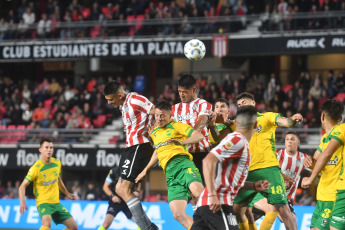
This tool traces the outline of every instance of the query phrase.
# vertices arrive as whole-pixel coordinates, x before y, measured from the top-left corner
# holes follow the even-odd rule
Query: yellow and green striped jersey
[[[169,160],[173,157],[177,155],[187,155],[191,161],[193,159],[192,155],[187,151],[186,146],[171,144],[167,142],[170,139],[176,139],[182,141],[190,137],[194,130],[192,127],[187,124],[182,123],[174,121],[170,121],[166,126],[162,127],[155,127],[151,133],[151,137],[153,141],[155,148],[157,152],[159,162],[164,171]]]
[[[38,206],[43,203],[48,203],[52,204],[55,203],[59,203],[59,191],[58,180],[60,175],[61,169],[61,163],[58,159],[52,158],[51,164],[45,164],[41,159],[36,162],[30,169],[25,179],[29,181],[29,182],[33,182],[33,190],[36,200],[36,205]]]
[[[278,127],[277,123],[277,119],[283,115],[271,112],[266,113],[257,113],[257,128],[250,141],[249,146],[250,153],[251,157],[251,161],[249,171],[265,168],[276,166],[280,166],[276,155],[275,134],[276,128]]]

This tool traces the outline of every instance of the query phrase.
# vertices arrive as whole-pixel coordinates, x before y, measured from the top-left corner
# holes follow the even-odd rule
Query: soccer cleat
[[[159,228],[153,223],[152,222],[151,229],[154,230],[159,230]]]

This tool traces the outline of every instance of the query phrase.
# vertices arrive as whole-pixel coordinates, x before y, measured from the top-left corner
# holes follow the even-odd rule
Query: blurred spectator
[[[51,20],[47,18],[47,16],[46,14],[42,14],[42,19],[38,22],[37,31],[37,36],[40,38],[49,38],[51,33]],[[49,88],[49,85],[48,86]]]
[[[36,122],[37,120],[37,122],[42,120],[44,117],[45,109],[43,107],[43,102],[39,102],[38,105],[38,106],[34,111],[32,117],[32,121]]]
[[[308,192],[308,190],[303,190],[303,194],[300,200],[298,201],[298,205],[308,206],[311,205],[312,201],[313,203],[313,198]]]
[[[95,184],[93,182],[89,182],[87,185],[87,188],[85,193],[83,199],[89,200],[93,200],[98,199],[98,196],[95,188]]]
[[[27,11],[23,14],[23,18],[24,24],[29,25],[33,25],[31,24],[35,23],[35,15],[32,11],[32,9],[28,7],[26,10]]]

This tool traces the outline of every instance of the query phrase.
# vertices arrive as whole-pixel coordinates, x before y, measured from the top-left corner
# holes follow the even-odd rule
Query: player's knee
[[[46,226],[50,228],[51,228],[52,220],[51,216],[46,215],[46,217],[45,215],[42,219],[42,225]]]

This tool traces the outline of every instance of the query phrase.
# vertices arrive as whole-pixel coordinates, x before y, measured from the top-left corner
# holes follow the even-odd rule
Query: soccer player
[[[212,105],[203,99],[198,98],[196,94],[196,80],[192,75],[188,74],[183,74],[180,78],[178,82],[178,91],[181,101],[180,103],[173,105],[172,110],[172,118],[176,121],[188,124],[196,130],[202,133],[205,138],[197,144],[189,145],[187,148],[188,152],[192,154],[194,163],[199,170],[202,176],[202,160],[207,154],[211,149],[211,145],[208,134],[207,125],[212,108]]]
[[[327,165],[321,168],[322,170],[322,174],[318,185],[317,194],[317,204],[314,211],[311,222],[311,229],[318,229],[323,230],[330,229],[332,211],[337,197],[337,187],[336,187],[339,175],[342,170],[342,148],[337,148],[344,144],[338,136],[345,131],[343,130],[338,132],[339,128],[337,125],[341,120],[342,113],[344,108],[342,104],[335,100],[328,100],[322,105],[321,112],[321,123],[322,127],[325,131],[325,133],[321,139],[320,144],[313,157],[318,163],[320,158],[325,159],[324,152],[329,147],[333,150],[330,154],[329,150],[327,153],[332,155],[327,155]],[[315,175],[318,175],[321,170],[315,166],[310,178],[307,177],[302,180],[302,187],[307,187],[315,179]],[[334,222],[341,223],[340,219],[334,218]],[[333,226],[337,228],[337,225]]]
[[[186,214],[186,208],[191,193],[195,198],[199,197],[204,188],[199,170],[198,170],[193,162],[193,156],[186,150],[186,145],[198,143],[204,139],[204,136],[187,124],[182,123],[171,120],[171,106],[168,102],[162,101],[156,105],[155,114],[156,126],[151,133],[151,137],[155,147],[155,151],[149,163],[135,181],[140,181],[146,174],[148,170],[154,166],[159,161],[161,167],[166,175],[166,179],[168,188],[168,199],[169,205],[175,219],[183,225],[187,230],[193,223],[193,218]]]
[[[232,122],[228,118],[228,116],[230,111],[229,106],[229,101],[223,98],[217,98],[214,104],[214,109],[213,114],[209,123],[209,136],[210,142],[213,146],[217,144],[231,132],[235,131],[235,127]]]
[[[158,229],[149,219],[144,211],[140,201],[133,193],[133,189],[135,184],[135,180],[138,175],[144,168],[150,160],[153,153],[153,149],[149,141],[149,135],[148,128],[149,124],[152,120],[152,115],[154,115],[154,106],[147,98],[134,92],[126,93],[121,85],[116,81],[111,81],[106,84],[103,93],[107,102],[116,108],[120,107],[122,118],[124,125],[124,129],[126,133],[126,148],[121,155],[120,166],[121,175],[116,185],[116,192],[127,204],[139,227],[143,230]]]
[[[128,219],[131,219],[135,221],[126,203],[123,199],[116,194],[115,188],[117,181],[118,181],[120,172],[119,167],[115,166],[109,172],[108,176],[107,176],[103,186],[103,191],[108,195],[109,199],[109,204],[106,216],[104,222],[98,229],[99,230],[105,230],[109,228],[117,214],[121,211],[125,214]],[[140,194],[138,193],[134,195],[138,196]]]
[[[60,176],[61,172],[61,162],[53,157],[52,157],[54,150],[52,140],[45,138],[41,140],[39,151],[41,153],[41,157],[31,168],[19,188],[20,208],[20,213],[23,214],[27,211],[27,206],[25,200],[25,191],[27,186],[33,181],[33,189],[36,200],[37,208],[42,221],[42,225],[40,230],[49,230],[53,220],[55,224],[64,224],[67,228],[64,230],[76,230],[79,228],[71,215],[59,202],[59,190],[65,194],[67,198],[76,200],[78,198],[73,194],[68,192]]]
[[[210,229],[224,230],[228,229],[233,230],[238,229],[237,221],[232,209],[233,201],[241,187],[245,189],[253,189],[259,191],[268,189],[270,184],[266,181],[258,181],[254,183],[247,183],[246,180],[251,159],[249,151],[249,142],[255,130],[257,123],[256,108],[252,106],[244,106],[239,108],[235,122],[236,128],[235,132],[229,134],[214,148],[210,152],[203,161],[205,182],[206,186],[199,199],[197,204],[198,208],[194,216],[194,223],[191,229],[196,230],[205,229]],[[217,173],[215,171],[218,166]]]
[[[304,153],[298,151],[298,147],[300,143],[300,139],[297,133],[290,131],[288,131],[285,136],[285,149],[277,150],[277,156],[283,177],[284,177],[287,197],[289,206],[291,212],[294,213],[292,202],[294,200],[297,188],[303,171],[308,171],[309,175],[311,171],[303,165],[304,160],[309,156]],[[254,211],[255,220],[261,217],[262,213],[257,210],[263,211],[265,213],[271,211],[267,203],[267,199],[262,195],[258,193],[253,200],[249,206],[254,206],[253,213]],[[293,220],[297,222],[295,214],[291,216],[295,219]]]
[[[251,162],[247,179],[250,182],[255,182],[259,180],[267,179],[272,184],[268,191],[259,192],[267,198],[269,204],[274,206],[274,211],[266,213],[265,217],[261,225],[260,229],[271,229],[272,226],[278,214],[279,213],[286,227],[290,230],[297,230],[297,224],[294,220],[287,204],[288,202],[283,178],[280,170],[279,163],[276,155],[275,138],[275,131],[278,126],[283,127],[293,127],[297,122],[301,122],[303,118],[300,114],[296,114],[288,118],[282,117],[282,115],[277,113],[268,112],[266,113],[257,113],[258,126],[249,143],[249,147],[251,158]],[[234,210],[240,221],[241,229],[256,229],[256,225],[249,226],[245,213],[248,205],[258,192],[249,190],[241,190],[234,201]],[[249,105],[255,107],[256,103],[252,95],[248,93],[242,93],[236,97],[238,107]]]

